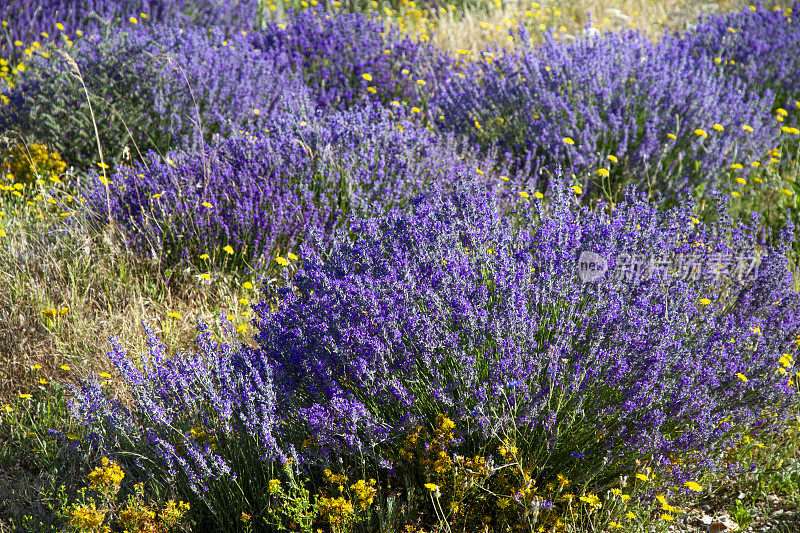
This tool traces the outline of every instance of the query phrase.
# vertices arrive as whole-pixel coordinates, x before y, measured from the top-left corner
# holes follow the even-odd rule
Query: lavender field
[[[0,13],[0,532],[330,532],[334,533],[800,531],[800,227],[800,5],[627,1],[621,4],[516,1],[306,0],[4,0]]]

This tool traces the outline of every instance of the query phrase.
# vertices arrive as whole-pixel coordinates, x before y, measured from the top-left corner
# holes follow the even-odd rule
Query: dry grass
[[[579,35],[591,19],[592,26],[600,30],[617,30],[627,28],[638,28],[652,36],[658,36],[668,28],[672,30],[684,30],[696,22],[699,15],[706,13],[734,11],[742,8],[746,3],[739,0],[724,0],[718,3],[699,0],[662,0],[641,2],[636,0],[582,0],[578,2],[556,0],[536,2],[529,0],[491,4],[486,0],[482,0],[487,6],[467,7],[461,10],[433,13],[435,33],[430,37],[433,43],[454,54],[459,48],[476,53],[488,46],[498,45],[508,47],[512,45],[508,32],[516,29],[524,21],[535,39],[551,29],[574,36]]]
[[[111,227],[95,229],[78,212],[69,220],[47,210],[35,201],[24,209],[0,203],[0,210],[6,213],[4,222],[6,237],[0,238],[0,362],[0,404],[10,401],[32,385],[34,376],[69,383],[90,373],[108,370],[109,363],[104,356],[109,350],[109,336],[117,336],[128,349],[140,354],[147,344],[141,322],[149,324],[174,348],[191,349],[197,319],[216,325],[220,313],[237,315],[238,323],[245,322],[238,299],[252,292],[241,288],[233,277],[220,275],[210,283],[184,271],[168,274],[156,265],[138,260]],[[42,310],[67,308],[67,312],[50,319]],[[180,313],[181,319],[167,317],[170,312]],[[34,372],[33,365],[42,365],[42,369]],[[69,372],[60,368],[68,364]]]

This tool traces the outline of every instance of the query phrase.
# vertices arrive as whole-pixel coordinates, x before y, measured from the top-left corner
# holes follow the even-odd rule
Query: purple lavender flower
[[[20,0],[6,0],[0,6],[0,19],[6,22],[0,29],[0,57],[11,58],[23,58],[23,50],[34,42],[60,42],[64,36],[74,39],[78,30],[86,35],[99,34],[111,26],[124,25],[146,25],[152,23],[165,23],[183,26],[223,26],[232,31],[238,29],[248,30],[256,26],[258,18],[258,2],[253,0],[191,0],[48,0],[44,1]],[[22,46],[14,45],[16,41],[22,42]]]
[[[263,32],[252,33],[251,40],[254,46],[271,55],[278,49],[289,56],[311,90],[316,106],[321,109],[345,109],[363,100],[383,102],[386,106],[394,99],[421,106],[436,87],[435,80],[442,76],[452,61],[432,46],[414,42],[393,26],[386,28],[384,23],[360,13],[330,12],[320,9],[309,9],[292,15],[284,26],[269,24]]]
[[[800,21],[797,16],[800,12],[800,3],[795,1],[791,8],[766,10],[760,2],[752,7],[745,7],[741,12],[705,15],[693,29],[684,36],[691,52],[713,57],[718,70],[743,80],[749,88],[760,91],[772,90],[775,97],[775,107],[785,106],[800,98]]]
[[[688,258],[712,268],[725,258],[757,253],[760,245],[748,237],[748,228],[729,219],[721,205],[716,223],[694,223],[691,201],[663,213],[632,194],[610,214],[575,207],[572,191],[562,185],[550,204],[522,203],[514,219],[503,215],[496,197],[476,187],[419,199],[412,215],[397,211],[353,225],[353,232],[338,237],[324,261],[306,248],[304,265],[290,286],[256,305],[259,350],[251,353],[260,364],[273,365],[277,398],[285,412],[297,413],[320,445],[320,455],[371,452],[381,459],[381,444],[403,433],[409,423],[432,426],[438,413],[445,413],[461,428],[474,428],[473,439],[485,446],[503,429],[518,428],[532,448],[520,453],[546,453],[562,472],[592,470],[612,477],[635,457],[693,451],[702,457],[734,427],[750,425],[764,407],[785,408],[793,394],[776,370],[781,353],[791,346],[800,327],[800,300],[793,290],[783,242],[770,248],[755,278],[686,274],[679,265]],[[578,251],[589,248],[606,258],[617,274],[586,284],[578,277]],[[627,254],[644,254],[652,261],[667,259],[674,264],[667,275],[635,279],[625,269]],[[346,407],[353,425],[342,424],[340,405]],[[281,298],[277,313],[267,302]],[[521,387],[508,388],[509,381],[520,381]]]
[[[105,37],[79,39],[68,51],[79,68],[90,95],[107,163],[127,163],[153,149],[162,154],[173,148],[198,149],[217,135],[223,136],[260,128],[273,116],[309,112],[308,98],[300,80],[291,74],[287,58],[279,52],[269,56],[251,46],[247,36],[237,33],[228,37],[222,29],[182,28],[171,25],[154,24],[113,30]],[[94,138],[94,129],[82,85],[75,79],[73,67],[52,49],[48,57],[36,55],[15,89],[9,93],[10,104],[0,108],[0,127],[32,135],[51,144],[70,162],[92,168],[99,159]]]
[[[772,94],[755,95],[742,81],[721,75],[710,57],[693,53],[685,41],[667,36],[656,44],[639,32],[609,33],[568,43],[548,36],[542,46],[529,46],[524,27],[519,33],[520,46],[514,54],[496,51],[494,60],[485,59],[465,68],[464,76],[450,76],[431,103],[440,110],[437,124],[441,130],[461,132],[485,146],[499,145],[530,164],[533,172],[548,175],[557,163],[568,174],[575,174],[583,190],[608,197],[617,194],[622,183],[633,183],[653,193],[674,199],[686,186],[696,187],[699,194],[711,195],[717,187],[716,178],[738,158],[760,159],[778,137],[769,113]],[[753,131],[742,130],[744,124]]]
[[[112,177],[111,216],[126,233],[133,248],[141,254],[154,257],[165,265],[188,261],[207,269],[208,263],[199,256],[217,257],[217,268],[266,268],[277,254],[297,251],[299,244],[313,237],[324,247],[334,229],[346,226],[348,215],[378,214],[393,206],[402,206],[432,183],[453,184],[473,176],[479,164],[488,169],[496,163],[479,163],[465,155],[457,157],[453,143],[439,139],[404,115],[402,107],[389,110],[368,103],[362,108],[326,116],[308,116],[306,121],[288,115],[264,124],[262,132],[219,141],[201,152],[171,153],[170,163],[154,155],[137,168],[123,169]],[[108,215],[105,187],[97,180],[87,193],[88,207],[103,219]],[[228,245],[237,253],[231,258],[221,250]]]

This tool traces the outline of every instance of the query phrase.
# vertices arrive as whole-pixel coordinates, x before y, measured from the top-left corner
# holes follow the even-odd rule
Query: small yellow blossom
[[[696,492],[701,492],[702,490],[702,486],[696,482],[692,481],[688,481],[684,483],[685,488],[686,487],[690,490]]]
[[[522,191],[518,193],[522,198],[527,199],[529,198],[529,194],[527,192],[523,191]]]
[[[171,312],[166,315],[169,317],[174,318],[179,320],[183,318],[182,317],[178,312]]]
[[[572,188],[575,194],[578,195],[582,194],[582,192],[583,192],[581,187],[577,185],[576,185],[572,187]]]
[[[594,507],[598,508],[602,506],[601,500],[594,494],[591,494],[587,496],[582,496],[578,499]]]
[[[234,249],[229,245],[227,245],[223,247],[223,250],[229,255],[233,255],[234,253]]]
[[[699,129],[699,128],[694,130],[694,133],[700,137],[704,138],[708,136],[707,131],[706,133],[703,129]]]
[[[280,489],[281,483],[279,479],[272,479],[269,481],[268,488],[270,494],[274,494]]]
[[[736,377],[737,377],[743,382],[747,382],[748,380],[748,379],[744,374],[740,373],[736,373]]]
[[[596,172],[598,176],[603,177],[608,177],[610,174],[609,170],[605,168],[601,168],[596,171]]]
[[[574,141],[572,138],[568,137],[564,137],[562,140],[565,144],[572,145],[574,145]]]
[[[368,82],[371,82],[373,78],[372,77],[370,74],[366,73],[362,74],[362,76],[363,79]]]
[[[711,302],[711,300],[707,298],[701,298],[699,303],[705,306],[709,305]]]

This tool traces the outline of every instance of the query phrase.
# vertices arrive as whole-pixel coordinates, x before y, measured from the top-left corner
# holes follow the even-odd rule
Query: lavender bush
[[[186,261],[207,269],[210,261],[219,268],[258,268],[270,266],[275,254],[297,251],[298,245],[312,235],[328,236],[346,222],[348,214],[374,214],[404,203],[432,182],[453,183],[475,175],[475,161],[470,167],[457,156],[453,143],[439,141],[428,131],[405,117],[401,106],[391,111],[376,105],[366,105],[357,110],[325,116],[309,116],[305,122],[290,116],[267,123],[265,129],[251,135],[240,135],[208,146],[204,152],[171,153],[172,164],[155,155],[137,168],[123,169],[113,177],[110,202],[112,219],[125,231],[134,249],[166,266]],[[98,180],[88,194],[90,209],[105,218],[108,210],[105,188]]]
[[[791,8],[767,10],[759,2],[757,6],[745,7],[740,13],[717,14],[704,16],[696,27],[686,34],[685,39],[692,51],[713,58],[719,70],[744,80],[749,88],[760,91],[772,90],[775,97],[775,107],[792,107],[793,101],[800,99],[800,20],[797,16],[800,12],[800,4],[795,1]]]
[[[717,188],[717,176],[734,162],[761,158],[777,137],[769,111],[773,96],[767,91],[762,97],[752,93],[743,82],[718,74],[710,57],[694,55],[680,39],[664,39],[656,45],[639,32],[609,33],[568,43],[549,36],[538,48],[528,45],[525,30],[520,31],[518,52],[475,63],[462,78],[454,75],[434,100],[439,129],[463,133],[487,147],[496,144],[532,162],[534,171],[560,164],[569,174],[574,173],[586,193],[618,194],[620,185],[629,181],[671,199],[688,184],[709,195]]]
[[[89,383],[76,392],[76,400],[71,404],[74,414],[94,430],[91,437],[113,456],[118,456],[129,465],[128,471],[158,491],[159,483],[177,483],[195,510],[201,509],[208,515],[204,518],[227,530],[238,523],[242,511],[249,510],[248,503],[263,500],[268,491],[268,483],[287,457],[276,437],[291,437],[291,431],[279,417],[268,367],[253,368],[242,355],[247,350],[238,346],[216,343],[203,324],[199,325],[197,339],[198,353],[171,357],[152,331],[147,327],[149,352],[139,360],[129,357],[116,339],[111,339],[113,349],[108,355],[129,388],[132,403],[126,407],[97,382]],[[126,451],[138,458],[130,464],[126,459]]]
[[[184,26],[224,26],[233,31],[237,29],[251,29],[258,24],[258,2],[254,0],[191,0],[82,0],[78,2],[66,0],[50,0],[42,2],[35,2],[28,0],[9,0],[0,5],[0,20],[7,22],[0,29],[0,57],[20,59],[23,55],[23,49],[35,42],[45,43],[53,41],[58,42],[65,36],[74,40],[78,30],[86,35],[104,33],[111,25],[128,24],[146,24],[150,22],[168,23]],[[18,40],[23,45],[15,45]]]
[[[769,249],[756,278],[738,280],[715,266],[725,258],[755,253],[761,248],[721,210],[713,224],[696,223],[690,202],[664,213],[631,196],[610,215],[572,207],[572,191],[559,193],[547,208],[538,202],[520,207],[518,227],[503,215],[494,196],[474,189],[451,196],[436,196],[417,202],[413,215],[396,213],[355,226],[355,238],[340,238],[325,262],[305,250],[306,261],[291,286],[277,292],[278,310],[274,313],[266,300],[256,306],[259,350],[252,355],[274,369],[276,392],[287,412],[298,413],[317,444],[315,459],[350,451],[389,460],[382,447],[415,422],[431,428],[438,413],[444,413],[481,446],[502,434],[515,433],[542,476],[588,472],[606,479],[630,467],[635,457],[650,456],[659,461],[692,451],[709,460],[712,448],[734,427],[757,425],[763,409],[785,407],[794,394],[776,371],[781,354],[792,347],[800,324],[800,304],[785,257],[786,242]],[[718,276],[705,272],[696,279],[665,273],[663,279],[621,280],[611,276],[583,284],[575,262],[581,251],[592,251],[607,259],[610,269],[622,269],[624,254],[638,254],[650,261],[688,257],[717,270]]]
[[[286,51],[310,88],[317,107],[323,109],[345,109],[362,100],[377,101],[387,104],[394,100],[403,101],[422,106],[436,86],[436,80],[443,76],[451,62],[443,53],[432,46],[412,41],[395,27],[386,28],[382,22],[360,13],[331,12],[320,9],[311,9],[294,14],[284,25],[269,24],[264,31],[251,34],[253,45],[271,55],[276,50]]]
[[[396,211],[354,224],[354,232],[338,232],[332,251],[324,260],[309,247],[298,276],[256,305],[257,349],[237,349],[215,344],[201,334],[201,355],[168,359],[156,342],[139,366],[115,345],[110,357],[133,392],[129,411],[121,408],[95,383],[77,392],[74,410],[110,453],[132,449],[160,466],[166,479],[176,478],[213,508],[214,480],[244,477],[234,466],[243,454],[264,460],[252,479],[268,479],[274,463],[289,455],[311,471],[333,464],[370,465],[391,476],[405,434],[417,425],[435,429],[442,414],[453,420],[458,454],[470,457],[511,436],[539,486],[559,475],[600,486],[617,475],[632,473],[635,459],[652,458],[656,469],[684,481],[687,473],[712,467],[716,448],[734,429],[757,428],[766,410],[780,414],[795,397],[784,376],[776,372],[782,353],[793,349],[800,324],[800,302],[787,267],[785,241],[766,247],[747,238],[746,227],[728,219],[723,205],[708,224],[697,220],[689,202],[664,213],[632,194],[609,214],[576,206],[571,189],[556,188],[552,203],[525,201],[510,215],[482,185],[471,185],[449,194],[434,193],[416,200],[412,214]],[[684,255],[715,269],[715,274],[679,275],[666,265],[661,276],[634,279],[610,275],[623,267],[625,253],[672,261]],[[586,283],[581,280],[576,257],[588,250],[608,259],[609,275]],[[725,272],[725,257],[765,252],[759,269],[747,277]],[[691,457],[695,462],[676,475],[671,458]],[[249,439],[247,449],[225,445],[245,436]]]
[[[66,50],[79,70],[89,94],[107,162],[135,158],[151,149],[163,153],[172,148],[199,148],[215,134],[226,135],[260,127],[274,114],[303,113],[308,101],[302,83],[292,75],[286,58],[279,53],[269,57],[250,46],[247,36],[238,33],[228,37],[219,29],[185,28],[156,24],[115,30],[105,37],[80,39]],[[69,161],[84,167],[94,167],[99,158],[94,138],[95,132],[81,81],[77,79],[74,65],[51,48],[48,55],[35,54],[17,86],[7,96],[11,102],[0,109],[0,127],[49,142]]]

